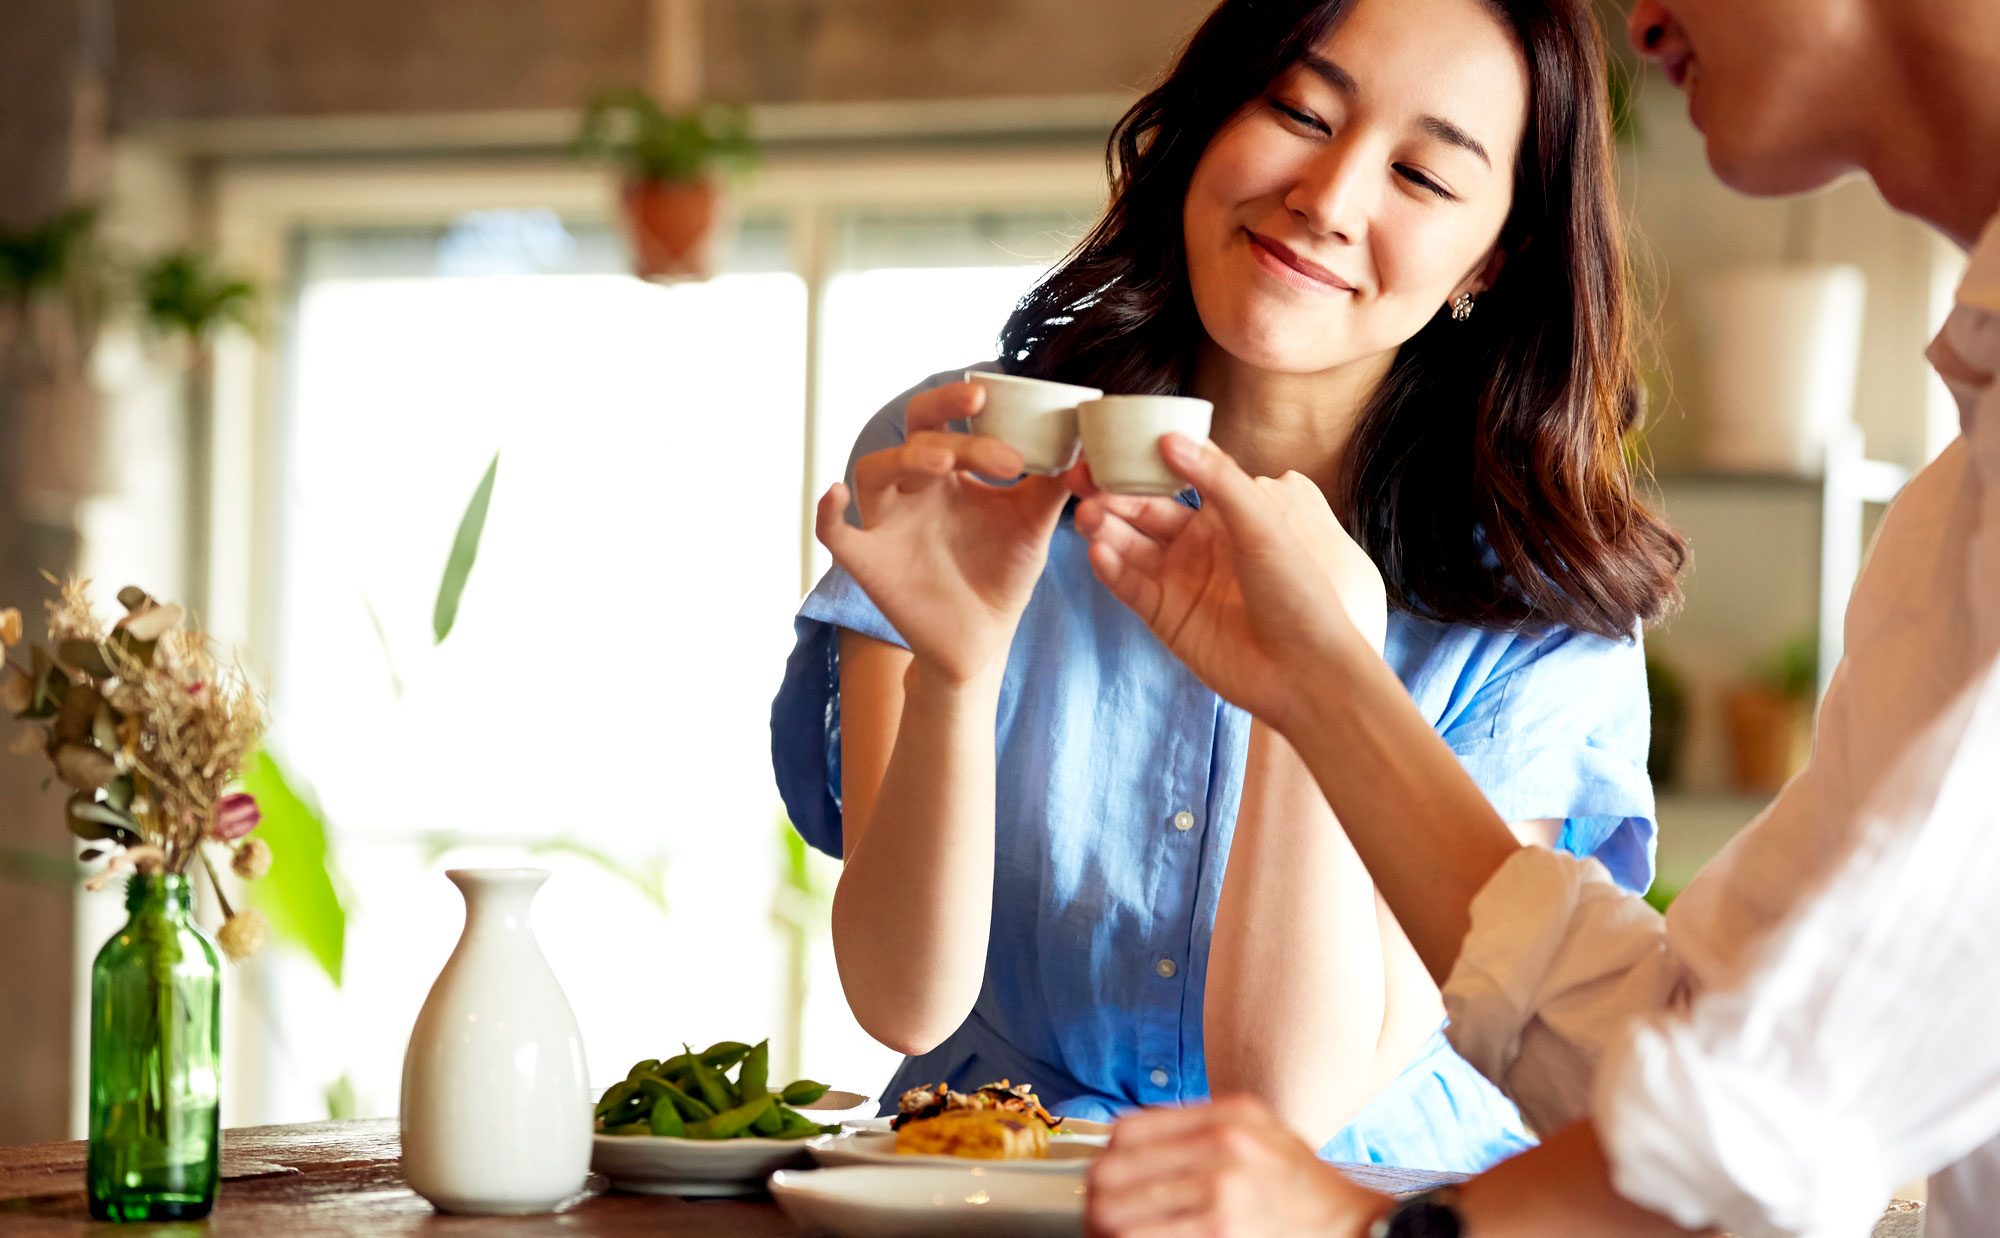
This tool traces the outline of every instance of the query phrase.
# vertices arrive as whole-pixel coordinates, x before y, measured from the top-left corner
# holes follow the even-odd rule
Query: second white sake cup
[[[1078,406],[1083,452],[1097,488],[1116,493],[1135,495],[1173,495],[1187,488],[1187,483],[1172,472],[1158,452],[1161,436],[1174,431],[1198,442],[1208,438],[1214,406],[1208,401],[1190,397],[1151,395],[1106,396]]]

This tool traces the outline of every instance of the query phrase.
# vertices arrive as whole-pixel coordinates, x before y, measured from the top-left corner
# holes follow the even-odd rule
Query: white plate
[[[774,1170],[811,1163],[804,1139],[768,1139],[698,1140],[640,1135],[621,1136],[594,1134],[591,1168],[609,1178],[612,1188],[637,1193],[695,1196],[721,1196],[754,1193],[762,1188],[764,1179]]]
[[[895,1151],[895,1135],[885,1132],[847,1130],[838,1135],[822,1135],[806,1141],[813,1159],[822,1166],[865,1165],[909,1167],[918,1166],[962,1168],[975,1167],[1011,1172],[1081,1173],[1104,1148],[1100,1138],[1075,1136],[1051,1140],[1048,1157],[988,1161],[937,1155],[905,1155]]]
[[[804,1172],[785,1170],[772,1175],[769,1189],[789,1219],[807,1230],[832,1234],[837,1238],[929,1238],[945,1232],[956,1238],[1075,1238],[1083,1233],[1085,1187],[1080,1176],[997,1172],[986,1168],[957,1168],[855,1166]]]
[[[639,1193],[696,1196],[721,1196],[753,1193],[762,1189],[764,1180],[773,1170],[812,1163],[803,1139],[770,1139],[698,1140],[640,1135],[615,1136],[598,1133],[593,1136],[592,1170],[605,1175],[614,1189]],[[873,1102],[857,1093],[830,1091],[816,1103],[795,1107],[823,1118],[837,1116]]]
[[[1067,1118],[1056,1132],[1052,1132],[1052,1141],[1065,1141],[1069,1140],[1094,1141],[1100,1144],[1110,1136],[1112,1129],[1110,1124],[1083,1119]],[[868,1117],[843,1120],[841,1124],[844,1131],[853,1132],[882,1133],[891,1131],[891,1117]]]

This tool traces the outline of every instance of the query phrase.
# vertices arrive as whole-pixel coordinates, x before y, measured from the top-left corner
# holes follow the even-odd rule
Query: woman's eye
[[[1440,199],[1451,200],[1452,194],[1420,171],[1406,165],[1396,165],[1395,171],[1408,182],[1431,193]]]
[[[1330,133],[1328,126],[1312,114],[1291,106],[1277,99],[1272,99],[1269,106],[1290,121],[1302,127],[1322,133]]]

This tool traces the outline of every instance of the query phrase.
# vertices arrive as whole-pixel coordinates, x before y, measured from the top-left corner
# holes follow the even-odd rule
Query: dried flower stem
[[[229,901],[206,848],[198,848],[197,851],[211,888],[214,892],[220,905],[225,921],[234,916],[235,912]]]

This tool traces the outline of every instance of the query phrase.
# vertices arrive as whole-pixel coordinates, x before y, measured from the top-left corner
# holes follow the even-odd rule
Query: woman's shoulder
[[[1399,614],[1392,616],[1385,655],[1418,702],[1442,729],[1483,717],[1495,723],[1501,714],[1580,713],[1604,720],[1644,709],[1644,647],[1638,632],[1616,639],[1558,624],[1489,627]]]

